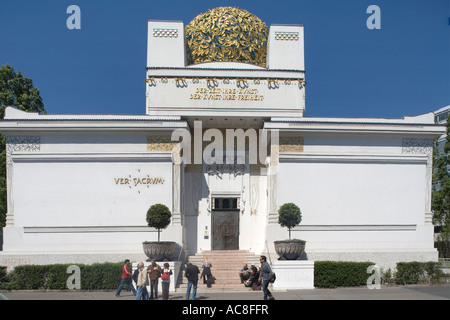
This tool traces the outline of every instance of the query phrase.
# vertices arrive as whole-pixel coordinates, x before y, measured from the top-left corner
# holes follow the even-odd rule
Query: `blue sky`
[[[33,80],[35,86],[40,90],[48,114],[145,114],[145,86],[147,27],[147,20],[180,20],[187,24],[199,14],[220,6],[233,6],[248,10],[267,24],[301,24],[305,27],[306,117],[345,117],[398,118],[417,115],[436,110],[450,104],[450,50],[449,0],[294,0],[187,1],[175,0],[168,1],[140,0],[125,1],[99,0],[0,0],[0,64],[9,64]],[[69,16],[65,11],[69,5],[78,5],[81,10],[81,30],[69,30],[65,24]],[[368,30],[366,23],[371,14],[365,13],[369,5],[378,5],[381,11],[381,29]]]

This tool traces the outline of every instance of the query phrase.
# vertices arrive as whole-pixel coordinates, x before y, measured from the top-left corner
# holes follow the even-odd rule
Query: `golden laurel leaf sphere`
[[[266,51],[268,35],[268,27],[259,18],[245,10],[232,7],[218,7],[195,17],[185,28],[188,59],[188,64],[194,64],[206,62],[217,61],[246,62],[265,67],[266,63]]]

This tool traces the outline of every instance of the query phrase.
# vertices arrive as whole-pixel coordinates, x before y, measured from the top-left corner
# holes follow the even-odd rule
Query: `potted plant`
[[[293,203],[284,203],[280,208],[278,212],[279,216],[278,223],[283,227],[287,227],[289,232],[289,239],[282,241],[274,241],[275,250],[279,256],[279,260],[295,260],[300,259],[303,253],[304,253],[306,241],[297,239],[291,239],[291,229],[300,223],[302,218],[300,208]]]
[[[160,234],[161,230],[166,228],[170,223],[171,217],[171,213],[168,207],[162,204],[153,204],[147,212],[146,219],[149,227],[156,228],[158,232],[158,241],[149,241],[143,242],[144,251],[148,258],[148,261],[156,260],[161,261],[169,260],[173,253],[175,246],[175,242],[169,241],[160,242]]]

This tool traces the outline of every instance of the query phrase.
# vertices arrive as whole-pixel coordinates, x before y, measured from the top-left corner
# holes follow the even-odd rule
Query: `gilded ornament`
[[[189,64],[193,64],[214,61],[246,62],[265,67],[266,63],[266,48],[268,36],[268,27],[259,18],[245,10],[232,7],[219,7],[199,15],[190,22],[185,28],[188,58]]]

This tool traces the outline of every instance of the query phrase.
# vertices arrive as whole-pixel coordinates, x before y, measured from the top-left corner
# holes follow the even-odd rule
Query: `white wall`
[[[286,202],[295,202],[300,205],[304,214],[302,224],[311,225],[393,224],[424,224],[424,205],[425,166],[416,164],[407,165],[403,164],[376,163],[338,163],[302,162],[300,163],[281,163],[279,170],[280,177],[279,190],[279,201],[280,205]]]
[[[15,164],[13,188],[14,192],[15,226],[146,226],[146,213],[151,204],[162,203],[170,208],[172,204],[172,163],[132,162],[102,162],[97,158],[96,162],[28,162]],[[154,184],[154,178],[160,179]]]

